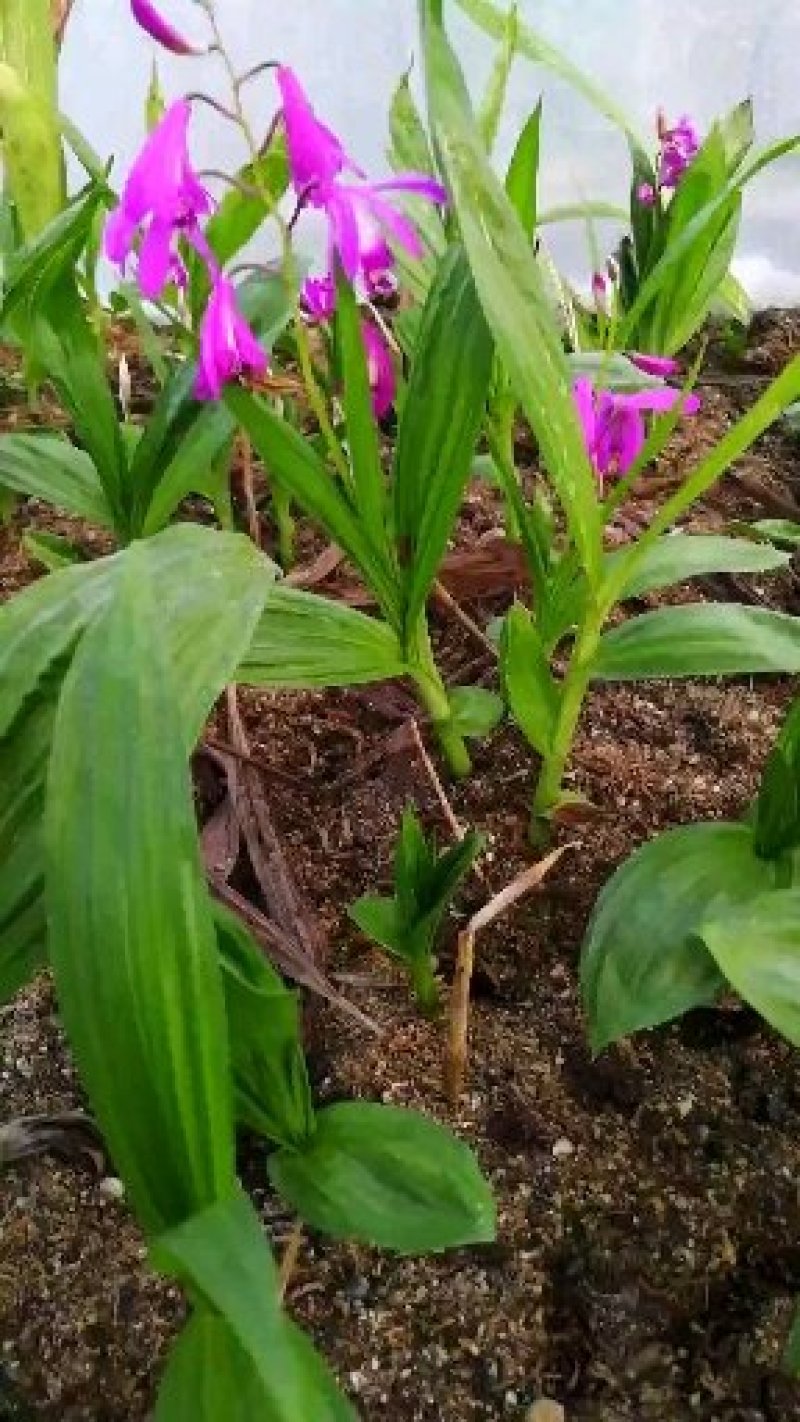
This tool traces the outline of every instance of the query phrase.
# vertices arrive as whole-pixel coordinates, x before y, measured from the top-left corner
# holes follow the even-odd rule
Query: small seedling
[[[406,965],[413,993],[422,1012],[431,1018],[438,1013],[440,1005],[439,989],[436,978],[436,939],[443,918],[460,884],[482,850],[484,838],[475,831],[468,832],[460,842],[442,853],[438,852],[435,835],[427,839],[415,810],[410,805],[404,813],[394,859],[394,896],[365,895],[349,908],[350,916],[364,934]]]

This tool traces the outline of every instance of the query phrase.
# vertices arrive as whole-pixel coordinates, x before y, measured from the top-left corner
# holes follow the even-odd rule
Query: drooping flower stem
[[[422,704],[428,714],[443,755],[452,774],[458,778],[465,778],[470,774],[472,767],[468,750],[463,737],[456,727],[447,690],[433,656],[427,623],[423,613],[406,649],[407,662]]]

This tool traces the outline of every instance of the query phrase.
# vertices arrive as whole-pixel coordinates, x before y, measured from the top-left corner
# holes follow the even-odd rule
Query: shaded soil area
[[[600,812],[558,833],[569,849],[541,890],[500,919],[479,941],[468,1088],[455,1118],[442,1093],[442,1028],[417,1019],[399,977],[349,926],[345,906],[367,889],[387,886],[399,816],[410,798],[444,838],[441,806],[414,743],[398,732],[415,710],[403,687],[297,696],[242,694],[245,724],[289,863],[331,938],[330,972],[382,1029],[374,1035],[314,999],[307,1012],[310,1065],[320,1102],[358,1096],[418,1107],[450,1123],[474,1146],[497,1191],[499,1238],[490,1246],[410,1261],[306,1235],[288,1297],[291,1312],[311,1331],[367,1422],[465,1422],[478,1418],[524,1421],[542,1397],[561,1403],[567,1422],[786,1422],[800,1418],[800,1389],[778,1367],[800,1282],[800,1072],[797,1055],[737,1002],[693,1013],[679,1024],[644,1035],[592,1062],[576,987],[580,941],[596,894],[618,863],[660,828],[744,812],[793,690],[783,679],[606,687],[593,692],[576,748],[570,781]],[[148,1272],[144,1248],[107,1164],[46,1155],[0,1175],[0,1421],[146,1422],[165,1355],[184,1312],[180,1293]],[[448,792],[458,819],[488,834],[484,882],[468,881],[449,929],[441,970],[450,979],[456,923],[532,862],[526,832],[533,766],[521,738],[507,724],[476,748],[474,777]],[[744,356],[714,347],[700,417],[683,429],[620,523],[619,539],[647,517],[654,483],[676,481],[800,343],[800,319],[793,315],[759,319]],[[72,1108],[81,1101],[48,982],[43,979],[0,1013],[0,1111],[2,1119]],[[773,517],[800,498],[800,451],[787,434],[770,433],[693,521],[695,527],[722,527],[733,518]],[[85,543],[92,535],[30,502],[0,536],[0,592],[7,597],[35,574],[19,540],[27,527],[67,531]],[[450,681],[492,680],[492,658],[443,608],[436,613],[436,640]],[[792,568],[774,579],[714,579],[679,595],[724,597],[800,611],[798,575]],[[262,1145],[248,1139],[242,1146],[242,1173],[280,1250],[291,1223],[267,1185]],[[499,518],[492,494],[477,488],[465,506],[457,547],[490,546]],[[510,598],[499,586],[481,598],[480,579],[463,599],[481,626]],[[352,579],[340,568],[322,587],[342,592]]]

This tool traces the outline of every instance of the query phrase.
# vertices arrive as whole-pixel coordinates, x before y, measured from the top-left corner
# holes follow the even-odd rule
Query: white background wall
[[[645,131],[659,102],[672,114],[689,109],[702,125],[749,93],[755,100],[759,140],[800,131],[800,0],[520,0],[521,13],[608,89]],[[366,169],[382,169],[388,100],[398,77],[414,57],[416,42],[415,0],[217,0],[218,15],[238,61],[245,67],[264,57],[276,57],[295,65],[327,121],[343,135]],[[154,50],[130,20],[127,0],[77,0],[64,55],[62,104],[102,154],[114,154],[119,179],[142,137],[143,105]],[[543,91],[547,126],[544,200],[560,202],[587,196],[623,200],[627,174],[624,141],[571,91],[522,58],[516,67],[501,148],[507,150],[511,137]],[[738,270],[752,294],[763,303],[800,301],[800,159],[790,159],[750,191]],[[163,86],[171,98],[190,88],[225,92],[217,59],[181,60],[159,54]],[[238,139],[211,111],[203,110],[196,122],[196,156],[201,166],[226,167],[239,157]],[[491,45],[458,16],[453,26],[472,81],[480,87],[491,61]],[[576,277],[588,264],[585,234],[576,228],[559,231],[555,252]],[[200,8],[189,0],[161,0],[163,12],[188,33],[202,39],[205,33]],[[252,112],[264,126],[275,102],[270,79],[266,77],[252,88]]]

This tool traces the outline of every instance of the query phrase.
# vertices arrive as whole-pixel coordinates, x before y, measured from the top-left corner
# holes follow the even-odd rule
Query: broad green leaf
[[[800,618],[766,609],[735,604],[698,604],[665,608],[629,620],[604,634],[593,676],[596,680],[617,681],[793,673],[800,673]]]
[[[237,671],[237,679],[245,684],[281,689],[303,689],[309,687],[353,686],[402,677],[407,670],[397,636],[387,624],[331,599],[279,584],[272,591],[257,625],[250,645]]]
[[[240,920],[217,903],[214,909],[226,1006],[237,1118],[251,1129],[282,1145],[300,1144],[314,1132],[314,1112],[301,1042],[297,994],[289,990],[268,962]]]
[[[643,372],[627,357],[617,352],[580,351],[566,356],[573,381],[588,377],[598,388],[625,391],[663,388],[664,382]]]
[[[265,1389],[256,1365],[238,1341],[235,1333],[220,1315],[201,1306],[186,1326],[172,1352],[160,1390],[154,1422],[241,1422],[295,1422],[298,1414],[275,1403]],[[355,1422],[355,1414],[305,1335],[287,1319],[280,1337],[281,1350],[306,1377],[306,1387],[316,1386],[316,1393],[312,1398],[309,1391],[303,1399],[304,1406],[313,1408],[314,1422]]]
[[[273,472],[285,490],[308,514],[322,525],[334,541],[345,550],[361,571],[375,595],[387,619],[398,629],[402,619],[398,578],[386,546],[371,539],[338,483],[306,439],[272,411],[264,400],[236,386],[230,386],[224,395],[228,407],[240,423],[269,471]]]
[[[479,113],[479,126],[485,147],[490,154],[495,145],[505,106],[509,82],[517,52],[519,25],[518,7],[514,4],[510,8],[505,18],[505,25],[495,62]]]
[[[702,928],[702,938],[722,974],[744,1000],[795,1046],[800,1046],[800,889],[795,888],[762,894],[738,906],[735,911],[713,912]]]
[[[269,1157],[268,1170],[276,1188],[310,1226],[333,1236],[356,1239],[403,1254],[413,1254],[494,1239],[496,1224],[493,1198],[471,1152],[452,1134],[428,1118],[408,1110],[371,1103],[354,1102],[336,1104],[317,1113],[317,1133],[302,1151],[281,1150]]]
[[[729,271],[717,288],[716,296],[712,305],[712,314],[718,313],[735,320],[743,326],[747,326],[752,318],[753,308],[751,300],[742,283]]]
[[[774,870],[755,855],[752,832],[745,824],[698,824],[664,833],[643,846],[619,868],[600,895],[587,930],[581,953],[581,987],[593,1050],[598,1052],[626,1035],[666,1022],[697,1006],[713,1002],[724,988],[724,979],[702,941],[702,928],[709,917],[731,905],[739,912],[744,904],[774,886]]]
[[[60,437],[41,434],[2,434],[0,438],[0,485],[23,495],[40,499],[92,523],[107,527],[114,527],[113,516],[95,466],[90,456]]]
[[[739,166],[752,148],[755,140],[754,107],[752,99],[748,98],[738,104],[719,122],[718,126],[723,142],[726,161],[729,172],[733,173]]]
[[[348,907],[348,915],[363,934],[388,952],[399,957],[404,957],[405,935],[403,922],[398,903],[394,897],[374,895],[364,895]]]
[[[358,515],[371,539],[378,545],[385,540],[386,491],[376,421],[374,416],[361,318],[353,287],[339,268],[337,275],[336,339],[344,386],[343,399],[345,422],[352,474],[354,502]]]
[[[489,735],[502,721],[505,709],[502,698],[487,689],[477,686],[459,686],[448,689],[448,698],[453,715],[455,729],[462,735],[468,738],[482,739]]]
[[[591,580],[598,574],[600,553],[600,521],[595,477],[588,458],[570,386],[569,373],[558,329],[550,310],[545,286],[527,236],[507,195],[491,169],[470,110],[468,95],[458,63],[446,40],[432,0],[422,0],[429,99],[437,144],[480,300],[497,345],[498,354],[540,446],[543,462],[565,509],[571,533]]]
[[[774,549],[771,545],[719,535],[708,535],[675,533],[664,536],[649,548],[625,587],[624,598],[633,598],[694,578],[723,573],[763,573],[777,570],[788,565],[791,556]],[[606,555],[606,572],[612,572],[626,555],[626,550]]]
[[[550,43],[530,25],[520,21],[517,45],[519,53],[536,63],[543,65],[560,78],[566,81],[608,120],[627,134],[640,146],[639,140],[628,117],[616,103],[558,48]],[[506,22],[505,10],[494,0],[456,0],[459,6],[477,26],[494,39],[502,39]]]
[[[800,702],[795,702],[789,713],[763,773],[756,809],[754,829],[756,852],[765,859],[774,859],[800,846]]]
[[[54,272],[67,272],[76,264],[87,241],[98,211],[105,198],[105,191],[98,183],[94,183],[76,195],[68,206],[35,237],[28,241],[14,253],[7,266],[4,285],[2,319],[4,324],[19,321],[25,308],[31,303],[39,286],[47,276],[52,280]],[[24,325],[20,335],[25,336]]]
[[[170,528],[151,540],[109,557],[52,574],[0,606],[0,738],[4,735],[19,709],[52,664],[70,651],[85,628],[108,607],[129,555],[145,560],[158,590],[165,628],[170,638],[170,659],[175,667],[184,742],[188,756],[219,688],[231,679],[250,641],[276,571],[247,538],[187,524]]]
[[[475,447],[482,423],[493,363],[492,342],[463,251],[455,246],[442,263],[428,297],[397,437],[393,483],[396,533],[404,557],[406,582],[405,613],[407,628],[414,627],[439,570],[470,473]]]
[[[243,1386],[254,1389],[253,1369],[263,1392],[263,1411],[254,1413],[254,1422],[291,1422],[355,1422],[355,1415],[335,1386],[323,1362],[282,1311],[276,1267],[256,1213],[240,1188],[158,1237],[150,1249],[155,1267],[178,1278],[206,1307],[219,1313],[250,1366],[243,1372]],[[191,1390],[191,1378],[185,1357],[176,1364],[184,1375],[181,1387]],[[204,1416],[212,1422],[211,1414],[185,1411],[185,1422]],[[182,1413],[166,1413],[166,1422],[178,1422]],[[197,1344],[192,1344],[193,1362],[198,1362]],[[201,1405],[201,1395],[196,1392],[196,1406]]]
[[[230,1195],[234,1188],[233,1133],[225,1013],[213,922],[200,859],[175,675],[163,632],[162,590],[155,582],[143,544],[129,549],[109,607],[85,632],[63,684],[53,734],[45,822],[46,891],[49,917],[48,949],[64,1023],[91,1105],[137,1213],[148,1232],[163,1230]]]
[[[505,617],[501,646],[501,670],[504,690],[512,716],[528,742],[541,755],[547,755],[552,740],[558,711],[559,691],[551,672],[533,617],[521,604],[515,604]]]
[[[45,962],[46,926],[43,892],[42,822],[46,777],[59,677],[54,673],[36,695],[28,698],[7,735],[0,739],[0,782],[4,786],[0,810],[0,1003],[5,1003]]]
[[[538,196],[542,111],[541,99],[521,131],[517,141],[506,178],[506,191],[522,226],[530,241],[534,239],[538,223]]]

